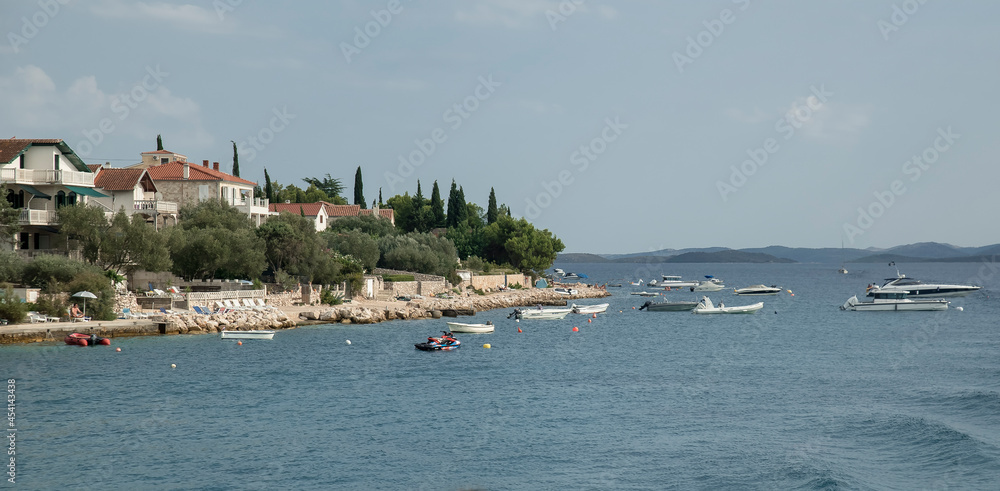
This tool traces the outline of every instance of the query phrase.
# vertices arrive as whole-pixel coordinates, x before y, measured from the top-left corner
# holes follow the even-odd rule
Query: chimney
[[[213,162],[213,170],[219,171],[219,162]]]
[[[205,159],[207,160],[203,160],[203,167],[208,168],[209,166],[209,160]]]
[[[190,172],[190,168],[189,164],[186,162],[184,163],[183,164],[183,179],[187,180],[188,178],[189,180]]]

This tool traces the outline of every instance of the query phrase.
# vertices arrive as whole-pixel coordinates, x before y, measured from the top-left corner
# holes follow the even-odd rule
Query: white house
[[[95,187],[108,196],[93,199],[109,210],[108,214],[117,213],[120,209],[128,215],[140,214],[153,223],[154,227],[158,229],[166,225],[168,220],[172,220],[172,224],[176,224],[178,219],[178,203],[164,200],[146,169],[140,168],[107,168],[100,166],[91,166],[96,169]]]
[[[47,251],[53,248],[54,238],[58,233],[57,208],[68,204],[85,203],[91,198],[107,196],[94,189],[94,173],[62,139],[6,139],[0,141],[0,181],[6,189],[5,197],[13,207],[21,210],[21,231],[15,245],[15,249],[26,251]]]

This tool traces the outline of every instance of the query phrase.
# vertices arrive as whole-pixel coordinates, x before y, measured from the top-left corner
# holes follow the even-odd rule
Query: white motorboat
[[[850,298],[841,306],[841,310],[864,311],[931,311],[948,310],[949,301],[942,299],[926,299],[914,300],[907,298],[907,292],[883,292],[875,292],[873,301],[865,302],[859,301],[856,295]]]
[[[514,317],[517,319],[528,319],[553,320],[564,319],[568,314],[572,312],[572,308],[552,308],[548,309],[534,308],[517,308],[507,318]]]
[[[642,286],[644,282],[642,279],[640,279],[636,282],[630,282],[629,284],[632,286]]]
[[[220,339],[272,339],[275,333],[275,330],[264,330],[242,331],[223,330],[220,333]]]
[[[703,296],[702,300],[693,308],[692,313],[701,314],[752,314],[763,308],[763,302],[759,302],[754,304],[742,306],[726,307],[721,301],[717,308],[707,296]]]
[[[578,294],[578,290],[571,288],[564,288],[560,287],[558,288],[554,288],[554,292],[558,294],[565,295],[576,295]]]
[[[572,313],[583,314],[587,314],[602,313],[606,312],[606,311],[609,306],[608,302],[603,304],[589,305],[580,305],[572,304]]]
[[[781,291],[781,288],[773,285],[769,287],[762,284],[758,284],[743,288],[734,289],[734,293],[738,295],[775,295]]]
[[[691,287],[691,291],[698,292],[713,292],[722,290],[725,286],[719,282],[710,280],[706,280],[699,283],[697,286]]]
[[[554,274],[561,276],[563,276],[566,274],[565,271],[559,268],[554,268],[553,270]]]
[[[844,274],[848,274],[848,270],[846,270],[846,268],[842,266],[838,271],[838,273]]]
[[[882,286],[870,285],[867,289],[867,296],[871,297],[880,292],[906,292],[908,297],[954,297],[963,296],[981,289],[983,287],[977,286],[952,284],[932,283],[924,283],[914,278],[909,278],[901,274],[897,271],[897,278],[887,278]]]
[[[643,292],[631,292],[630,295],[635,295],[639,296],[648,297],[658,296],[659,294],[660,293],[641,291]]]
[[[456,333],[490,333],[494,332],[495,327],[490,320],[483,324],[476,324],[452,322],[448,322],[449,331]]]
[[[673,275],[661,275],[662,279],[654,284],[653,280],[649,284],[652,286],[658,286],[666,288],[683,288],[694,287],[698,285],[700,281],[694,280],[683,280],[681,276]]]

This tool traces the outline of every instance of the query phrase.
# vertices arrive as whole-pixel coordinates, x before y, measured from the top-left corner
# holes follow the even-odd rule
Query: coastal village
[[[74,314],[68,306],[84,299],[45,291],[43,285],[18,284],[9,289],[21,303],[32,305],[42,297],[56,295],[67,307],[56,312],[27,311],[23,319],[8,319],[0,329],[0,343],[55,341],[72,332],[103,336],[215,333],[227,330],[288,329],[304,323],[370,323],[398,319],[438,318],[491,309],[533,305],[566,305],[567,298],[606,297],[607,291],[578,283],[573,296],[555,293],[552,288],[534,288],[536,275],[507,271],[490,274],[457,268],[454,277],[368,267],[358,281],[326,286],[336,293],[334,302],[324,303],[323,286],[300,280],[287,288],[262,283],[256,278],[182,278],[167,271],[150,272],[134,266],[114,284],[113,319]],[[234,174],[223,171],[218,161],[189,161],[187,155],[161,149],[141,153],[139,162],[121,167],[84,162],[62,139],[9,139],[0,141],[0,175],[8,207],[16,214],[17,231],[9,245],[19,257],[28,262],[47,256],[80,256],[62,230],[59,210],[73,205],[97,208],[109,221],[120,212],[158,232],[182,224],[184,207],[212,201],[235,209],[257,228],[285,213],[303,217],[319,232],[347,217],[371,217],[396,226],[396,210],[380,204],[381,196],[367,209],[363,203],[337,204],[322,200],[306,203],[270,201],[256,182],[239,177],[234,147]]]

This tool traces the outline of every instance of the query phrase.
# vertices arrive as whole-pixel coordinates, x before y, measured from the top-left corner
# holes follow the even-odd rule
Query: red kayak
[[[72,333],[67,335],[64,340],[66,344],[71,345],[87,346],[102,345],[108,346],[111,344],[110,339],[98,337],[92,334]]]

